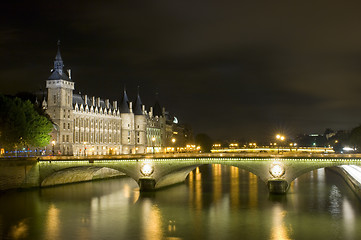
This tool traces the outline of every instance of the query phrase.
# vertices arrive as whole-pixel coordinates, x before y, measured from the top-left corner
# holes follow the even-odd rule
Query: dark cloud
[[[134,97],[140,84],[143,101],[149,105],[153,105],[155,92],[159,92],[160,100],[169,110],[177,114],[181,121],[190,123],[196,132],[207,132],[215,138],[261,138],[265,136],[273,136],[273,132],[283,130],[295,134],[299,132],[321,132],[328,127],[336,129],[349,129],[361,122],[361,61],[360,2],[321,1],[272,1],[164,1],[28,1],[4,2],[0,11],[0,77],[2,93],[13,93],[26,90],[31,91],[44,87],[52,65],[58,39],[62,40],[62,53],[66,67],[71,68],[77,91],[118,100],[125,84],[130,96]]]

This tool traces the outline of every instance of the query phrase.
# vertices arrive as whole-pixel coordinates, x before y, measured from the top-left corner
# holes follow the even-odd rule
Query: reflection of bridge
[[[49,186],[71,182],[89,180],[96,174],[99,178],[99,171],[104,175],[109,174],[119,171],[134,179],[139,185],[141,191],[149,191],[179,183],[184,181],[188,174],[197,167],[204,164],[217,164],[233,166],[246,170],[253,173],[266,183],[270,191],[276,193],[285,193],[293,180],[307,172],[320,168],[343,165],[361,165],[361,157],[356,155],[296,155],[298,156],[280,155],[220,154],[169,154],[165,155],[145,155],[109,156],[105,157],[95,156],[86,158],[64,157],[46,157],[38,159],[38,172],[29,175],[37,175],[40,186]]]

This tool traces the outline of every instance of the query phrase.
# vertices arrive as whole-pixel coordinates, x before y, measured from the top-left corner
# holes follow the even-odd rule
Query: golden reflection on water
[[[258,177],[252,173],[250,171],[249,174],[249,206],[252,210],[252,208],[256,208],[258,204]]]
[[[59,210],[54,204],[50,204],[50,205],[47,212],[46,226],[46,230],[45,235],[46,233],[46,239],[58,239],[59,237],[59,223],[60,225],[59,216]]]
[[[240,195],[239,186],[239,168],[232,166],[230,168],[230,198],[231,208],[238,209],[239,207],[239,193]]]
[[[23,219],[17,224],[11,227],[10,234],[9,234],[11,239],[23,239],[27,237],[28,235],[29,225],[28,227],[27,219]]]
[[[153,204],[151,200],[147,199],[145,199],[143,205],[143,212],[142,217],[143,215],[143,234],[142,239],[153,240],[163,239],[162,224],[163,219],[161,215],[160,210],[157,205]]]
[[[289,230],[285,224],[285,220],[284,219],[287,213],[285,210],[283,210],[280,204],[275,204],[273,208],[272,217],[271,239],[272,240],[286,240],[291,239],[289,235]]]
[[[222,172],[221,165],[219,164],[214,164],[213,166],[212,164],[212,169],[213,187],[213,199],[215,203],[219,201],[217,200],[220,200],[222,196]]]
[[[199,167],[196,168],[195,177],[195,190],[194,188],[195,196],[195,209],[199,211],[202,210],[202,177],[201,173],[199,169]]]
[[[192,204],[194,199],[194,175],[193,171],[191,171],[188,176],[189,186],[189,200],[190,204]]]
[[[195,170],[189,173],[189,202],[191,206],[195,209],[194,220],[194,224],[196,229],[201,229],[203,224],[202,215],[202,175],[198,166]],[[202,236],[200,231],[196,231],[194,236],[195,239],[202,239]],[[175,238],[166,238],[169,239],[177,239]],[[172,228],[172,225],[167,228]]]

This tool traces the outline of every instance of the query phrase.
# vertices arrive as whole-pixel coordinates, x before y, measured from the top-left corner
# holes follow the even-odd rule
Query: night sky
[[[176,115],[181,123],[190,123],[195,133],[205,132],[215,139],[258,139],[273,137],[278,131],[290,136],[300,133],[323,133],[326,128],[337,130],[349,130],[361,123],[361,2],[324,0],[316,1],[209,1],[193,0],[133,1],[60,1],[11,1],[0,4],[0,69],[1,93],[12,94],[21,91],[37,91],[45,87],[45,80],[49,77],[57,47],[57,40],[61,39],[61,52],[66,68],[71,68],[76,91],[85,94],[119,101],[125,84],[130,98],[134,100],[139,84],[142,100],[148,107],[154,104],[155,92],[159,92],[159,102]]]

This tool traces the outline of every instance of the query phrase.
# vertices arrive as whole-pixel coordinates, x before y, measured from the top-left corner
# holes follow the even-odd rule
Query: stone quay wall
[[[37,160],[34,156],[34,158],[18,158],[4,159],[0,159],[0,191],[17,188],[22,188],[39,187],[39,170],[37,166]]]

